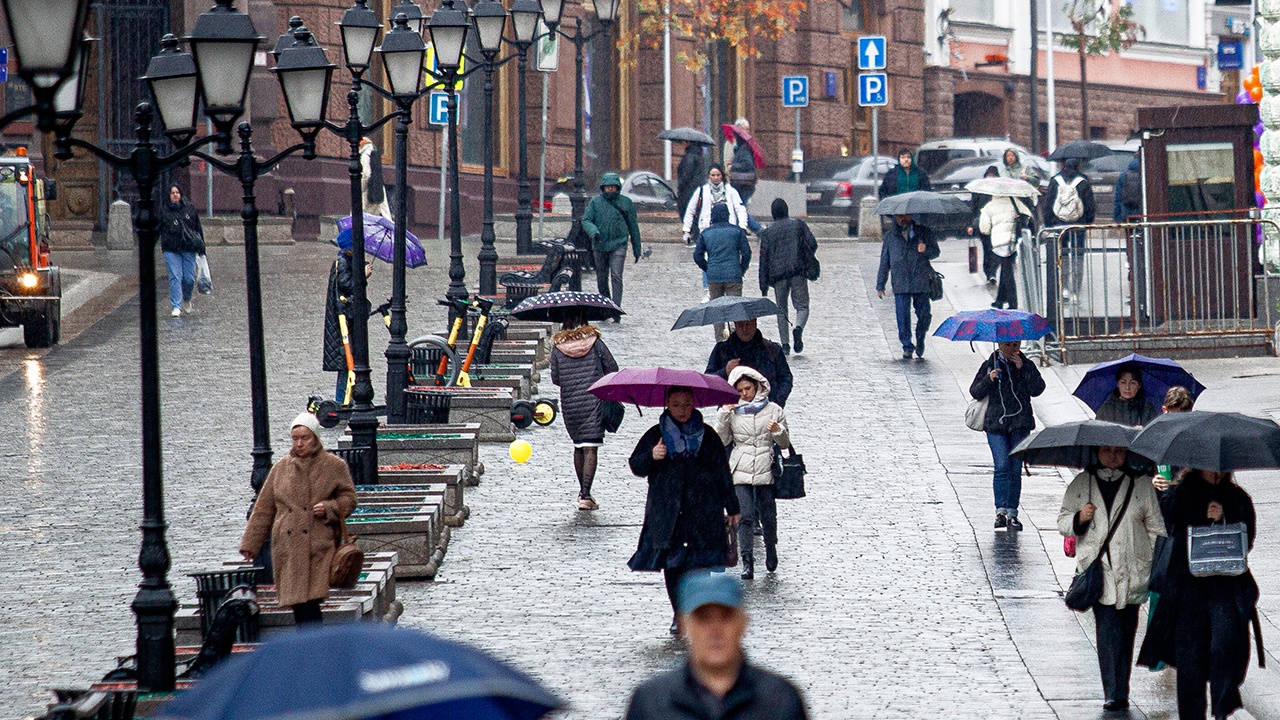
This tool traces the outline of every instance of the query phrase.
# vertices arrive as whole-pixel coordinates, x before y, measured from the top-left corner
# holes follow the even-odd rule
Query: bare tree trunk
[[[1082,27],[1077,29],[1077,33],[1080,40],[1080,45],[1078,51],[1080,70],[1081,119],[1081,140],[1090,140],[1089,133],[1087,89],[1086,54],[1084,44],[1084,31]]]

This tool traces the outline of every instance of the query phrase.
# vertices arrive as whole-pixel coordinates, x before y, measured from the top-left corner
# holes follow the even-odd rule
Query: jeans
[[[764,228],[748,211],[747,216],[747,228],[749,231],[758,235]],[[744,201],[744,207],[745,205],[745,199]]]
[[[1136,631],[1138,623],[1138,605],[1129,605],[1119,610],[1113,605],[1094,604],[1092,608],[1095,616],[1097,652],[1105,701],[1128,702]]]
[[[778,317],[779,342],[784,345],[788,345],[789,331],[788,295],[796,310],[796,318],[793,327],[798,330],[803,329],[807,323],[809,315],[809,295],[808,282],[804,276],[797,275],[792,277],[775,282],[773,286],[776,302],[780,309]]]
[[[594,251],[597,280],[597,286],[599,294],[610,297],[620,308],[622,304],[623,286],[623,273],[625,266],[627,254],[627,248],[625,245],[610,252]]]
[[[1029,431],[1019,431],[1012,433],[1003,433],[987,432],[986,437],[992,454],[994,467],[993,478],[993,490],[995,506],[998,513],[1003,513],[1016,519],[1020,500],[1022,463],[1019,459],[1010,457],[1009,452],[1029,435]]]
[[[1016,252],[1008,257],[995,256],[999,277],[996,297],[994,303],[998,307],[1008,307],[1008,309],[1017,309],[1018,305],[1016,278]]]
[[[909,354],[914,351],[923,354],[924,340],[931,321],[931,310],[930,301],[927,293],[895,293],[895,306],[899,339],[902,345],[904,354]],[[915,328],[914,343],[911,326],[911,310],[913,306],[917,320]]]
[[[169,282],[170,299],[172,308],[180,308],[182,303],[191,299],[194,291],[196,275],[196,252],[177,252],[163,251]]]
[[[735,485],[734,489],[740,506],[741,519],[737,529],[739,551],[744,558],[752,556],[753,530],[758,519],[761,525],[766,546],[772,547],[777,545],[777,512],[773,485]]]
[[[713,300],[723,296],[741,296],[743,287],[741,282],[734,283],[728,282],[710,282],[708,286],[709,299]],[[714,325],[716,341],[719,342],[726,326],[722,323],[718,323]]]

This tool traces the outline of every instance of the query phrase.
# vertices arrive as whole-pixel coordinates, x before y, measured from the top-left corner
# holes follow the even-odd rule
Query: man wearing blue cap
[[[688,573],[680,583],[678,600],[682,633],[689,646],[688,660],[679,667],[648,680],[634,691],[625,720],[804,720],[808,715],[799,691],[785,678],[747,664],[742,645],[748,618],[742,607],[742,588],[737,578],[724,572],[699,571]]]

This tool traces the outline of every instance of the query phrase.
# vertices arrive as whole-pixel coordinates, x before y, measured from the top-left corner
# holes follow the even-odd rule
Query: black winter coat
[[[883,237],[881,257],[876,284],[876,290],[884,290],[888,281],[894,294],[928,293],[930,289],[930,261],[940,255],[940,248],[931,230],[913,222],[909,226],[912,237],[908,238],[903,228],[893,221]],[[917,249],[920,241],[926,245],[923,253]]]
[[[685,567],[715,567],[723,565],[728,546],[726,516],[739,514],[739,505],[735,494],[725,448],[714,428],[706,425],[698,453],[695,457],[654,460],[650,453],[662,438],[660,427],[656,424],[642,436],[630,457],[630,469],[634,474],[649,479],[644,521],[636,552],[627,564],[634,571],[655,571],[664,569],[665,555],[682,548],[686,554]]]
[[[991,396],[984,422],[984,431],[1005,434],[1030,431],[1036,426],[1030,398],[1042,395],[1046,386],[1035,363],[1019,352],[1022,362],[1021,368],[1006,360],[996,350],[980,367],[970,389],[971,395],[976,401]],[[989,379],[990,370],[997,367],[1002,371],[998,381],[994,382]]]
[[[703,153],[700,146],[691,143],[687,148],[678,165],[676,173],[677,181],[677,211],[682,213],[689,203],[696,189],[706,182],[706,173],[704,169]]]
[[[1096,419],[1113,422],[1134,427],[1139,426],[1145,426],[1160,415],[1160,409],[1147,399],[1144,392],[1140,391],[1133,399],[1128,401],[1121,399],[1117,390],[1113,390],[1110,396],[1099,408],[1096,413]]]
[[[627,708],[626,720],[804,720],[808,716],[802,697],[794,685],[780,676],[744,663],[737,681],[722,701],[722,712],[718,715],[711,715],[700,698],[697,681],[687,662],[679,667],[648,680],[636,689]]]
[[[354,279],[352,273],[351,255],[341,254],[331,268],[326,299],[323,341],[323,370],[331,372],[345,371],[348,369],[338,319],[339,311],[346,315],[349,329],[354,316],[351,307],[349,299],[354,290]]]
[[[767,294],[768,290],[775,282],[806,274],[808,258],[816,252],[817,241],[806,223],[796,218],[787,217],[776,220],[760,233],[760,250],[758,262],[759,283],[762,294]]]
[[[590,349],[583,355],[574,358],[567,354],[558,345],[551,351],[550,366],[552,383],[560,387],[560,405],[566,429],[572,441],[576,443],[603,441],[604,431],[600,401],[594,396],[587,392],[588,388],[606,374],[617,371],[618,365],[601,337],[595,337]]]
[[[1096,201],[1091,182],[1087,176],[1081,174],[1082,180],[1075,188],[1081,200],[1083,208],[1083,213],[1081,217],[1073,221],[1063,220],[1054,215],[1053,210],[1059,187],[1056,177],[1049,182],[1049,186],[1042,199],[1040,206],[1044,226],[1069,225],[1079,224],[1083,225],[1092,224],[1096,217]],[[1064,173],[1061,177],[1069,183],[1073,178],[1067,178]]]
[[[898,171],[901,165],[896,165],[886,173],[878,190],[878,196],[882,199],[894,195],[899,194],[898,183]],[[926,172],[917,166],[911,171],[917,175],[919,187],[917,189],[922,191],[931,189],[931,182]]]
[[[1187,527],[1210,525],[1207,513],[1209,502],[1216,501],[1223,505],[1225,523],[1244,522],[1247,528],[1250,549],[1256,537],[1256,513],[1249,494],[1233,483],[1208,484],[1196,470],[1184,474],[1181,484],[1170,490],[1167,518],[1172,529],[1170,539],[1174,545],[1166,578],[1137,660],[1138,665],[1154,667],[1161,662],[1176,667],[1176,647],[1186,642],[1191,629],[1178,626],[1184,605],[1197,616],[1207,616],[1210,605],[1224,605],[1237,614],[1239,632],[1220,647],[1225,650],[1220,657],[1212,656],[1211,663],[1229,663],[1231,675],[1237,686],[1243,682],[1248,667],[1249,649],[1248,627],[1252,623],[1257,638],[1259,665],[1263,666],[1264,656],[1256,609],[1259,595],[1258,587],[1250,571],[1236,577],[1224,576],[1198,578],[1191,575],[1187,558]],[[1235,708],[1223,707],[1222,712],[1229,713]],[[1238,691],[1233,698],[1238,708]],[[1208,667],[1201,670],[1208,676]]]
[[[206,249],[198,212],[191,203],[184,199],[180,207],[174,209],[167,201],[160,204],[158,233],[162,250],[166,252],[181,252],[204,253]]]
[[[742,342],[735,333],[731,333],[727,339],[719,342],[713,347],[705,372],[728,379],[727,365],[730,360],[739,359],[741,364],[750,367],[761,373],[768,381],[771,388],[769,399],[783,408],[793,388],[793,377],[787,360],[780,345],[764,338],[758,330],[750,342]]]

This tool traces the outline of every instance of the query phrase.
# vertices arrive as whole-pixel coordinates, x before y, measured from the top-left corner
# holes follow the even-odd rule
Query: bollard
[[[858,227],[860,240],[880,240],[882,236],[881,218],[876,214],[875,209],[879,199],[873,195],[862,198],[859,208],[859,218]]]

